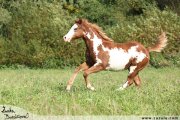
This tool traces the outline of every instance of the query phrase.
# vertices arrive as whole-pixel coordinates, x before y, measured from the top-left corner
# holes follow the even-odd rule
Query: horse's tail
[[[161,52],[161,51],[167,44],[167,40],[166,33],[164,32],[162,32],[160,36],[159,35],[158,40],[156,44],[148,48],[149,53],[150,52],[153,51],[157,52]]]

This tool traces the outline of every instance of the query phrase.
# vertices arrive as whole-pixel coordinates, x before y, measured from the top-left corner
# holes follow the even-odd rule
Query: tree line
[[[17,67],[22,66],[48,68],[62,68],[79,64],[84,61],[85,46],[82,40],[78,40],[70,44],[64,43],[62,37],[66,33],[77,18],[85,18],[94,23],[98,24],[107,34],[109,36],[117,42],[124,42],[132,40],[136,40],[147,46],[154,44],[162,30],[167,32],[168,40],[168,45],[162,53],[152,53],[150,63],[153,66],[157,67],[174,65],[179,66],[180,64],[180,54],[179,50],[180,42],[180,4],[179,0],[103,0],[0,0],[0,64],[0,68],[13,66]]]

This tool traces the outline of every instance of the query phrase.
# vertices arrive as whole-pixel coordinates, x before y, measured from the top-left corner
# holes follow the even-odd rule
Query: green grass
[[[180,69],[178,68],[169,67],[158,69],[149,67],[145,69],[140,73],[142,81],[142,85],[139,89],[133,85],[127,89],[123,91],[115,91],[118,87],[126,81],[127,71],[123,71],[115,72],[105,71],[90,75],[89,79],[90,79],[93,85],[96,89],[95,93],[86,89],[84,80],[81,72],[77,77],[73,86],[71,92],[66,92],[65,89],[67,81],[70,77],[73,72],[73,69],[64,69],[66,70],[58,69],[55,70],[51,69],[47,70],[41,69],[36,70],[26,69],[19,69],[15,70],[9,69],[4,69],[0,70],[0,104],[5,104],[17,106],[25,109],[33,113],[43,115],[133,115],[180,115]]]

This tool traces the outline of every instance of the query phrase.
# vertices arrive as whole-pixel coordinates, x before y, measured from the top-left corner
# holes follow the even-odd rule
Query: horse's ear
[[[80,24],[82,23],[82,19],[79,19],[74,22]]]

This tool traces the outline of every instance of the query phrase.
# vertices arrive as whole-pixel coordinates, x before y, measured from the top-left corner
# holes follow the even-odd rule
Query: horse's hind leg
[[[129,86],[134,82],[135,82],[136,86],[140,86],[141,82],[140,78],[138,74],[138,72],[144,68],[148,63],[149,60],[147,56],[146,58],[145,58],[140,62],[137,64],[135,61],[129,68],[129,73],[127,81],[123,86],[116,90],[123,90]]]
[[[123,90],[129,86],[133,84],[134,80],[134,79],[138,74],[137,66],[130,66],[129,70],[129,74],[127,78],[127,81],[123,84],[124,85],[117,89],[118,90]]]
[[[89,67],[86,63],[85,61],[84,63],[80,65],[80,66],[76,68],[73,74],[69,80],[68,81],[66,89],[67,90],[69,91],[70,90],[73,83],[76,77],[79,72],[79,71],[88,69]]]
[[[141,80],[138,74],[134,77],[134,82],[136,86],[140,87],[141,81]]]

